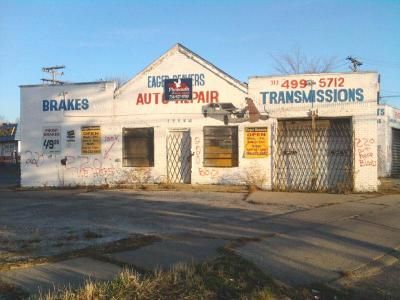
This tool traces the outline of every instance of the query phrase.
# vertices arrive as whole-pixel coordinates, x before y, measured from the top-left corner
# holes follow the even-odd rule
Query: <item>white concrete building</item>
[[[379,105],[377,110],[378,136],[378,173],[379,177],[400,177],[400,110],[385,104],[386,105]]]
[[[266,189],[339,191],[345,189],[360,191],[372,191],[377,189],[376,112],[379,87],[378,73],[358,73],[312,74],[282,77],[251,77],[248,85],[233,78],[204,59],[181,45],[177,44],[117,90],[114,82],[101,82],[55,85],[21,86],[21,124],[22,146],[21,169],[23,186],[58,186],[104,184],[134,182],[160,182],[206,184],[256,184]],[[169,97],[179,97],[184,100],[165,100]],[[310,117],[310,111],[314,111],[314,118]]]
[[[17,164],[20,152],[20,131],[19,127],[17,123],[0,123],[0,165],[5,164]]]
[[[377,101],[379,89],[379,77],[377,73],[363,72],[356,73],[339,73],[307,74],[284,76],[251,77],[249,81],[249,95],[270,114],[272,123],[272,131],[275,135],[272,177],[274,187],[283,190],[306,190],[310,189],[323,190],[338,190],[373,191],[377,189],[377,134],[376,117]],[[311,121],[313,113],[315,118],[314,127]]]

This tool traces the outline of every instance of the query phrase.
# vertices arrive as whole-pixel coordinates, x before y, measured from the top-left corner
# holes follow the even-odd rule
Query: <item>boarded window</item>
[[[238,127],[218,126],[205,126],[204,129],[204,167],[238,167]]]
[[[154,128],[123,128],[123,167],[149,167],[154,166]]]

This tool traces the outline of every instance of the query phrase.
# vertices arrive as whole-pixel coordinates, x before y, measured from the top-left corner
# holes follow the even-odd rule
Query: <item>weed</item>
[[[242,181],[247,185],[249,193],[252,193],[260,189],[262,189],[268,178],[266,171],[258,165],[256,164],[252,164],[250,168],[242,175]]]
[[[134,270],[125,269],[114,280],[107,282],[99,282],[89,281],[81,288],[76,290],[66,289],[45,294],[39,294],[37,299],[49,300],[64,299],[163,299],[281,299],[280,288],[253,265],[231,252],[223,252],[225,253],[212,261],[196,264],[178,264],[167,271],[156,270],[148,273],[140,273]]]

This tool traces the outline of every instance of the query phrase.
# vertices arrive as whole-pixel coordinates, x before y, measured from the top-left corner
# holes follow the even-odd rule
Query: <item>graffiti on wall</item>
[[[120,142],[120,138],[119,135],[111,135],[109,136],[104,136],[103,141],[106,146],[105,147],[104,154],[103,158],[106,159],[110,158],[110,153],[113,148],[115,144]]]
[[[198,168],[199,175],[203,177],[210,177],[211,179],[215,179],[219,177],[219,170],[215,168]]]
[[[112,166],[103,166],[104,162],[102,158],[95,157],[89,156],[66,156],[66,160],[67,162],[65,167],[66,171],[71,173],[77,177],[84,178],[92,177],[97,178],[95,177],[105,178],[115,176],[116,168]]]
[[[30,166],[35,167],[37,168],[42,166],[46,161],[50,161],[58,159],[56,154],[45,154],[47,153],[32,151],[28,150],[24,152],[25,161],[24,162],[25,166]]]
[[[355,141],[356,152],[358,156],[359,160],[359,163],[360,167],[366,167],[373,166],[373,167],[377,166],[377,162],[376,158],[373,153],[373,150],[376,146],[375,139],[373,138],[356,138]]]
[[[117,175],[117,169],[112,163],[111,152],[115,145],[120,142],[120,135],[116,134],[109,135],[105,135],[102,139],[99,130],[98,132],[96,127],[92,136],[96,137],[97,148],[100,148],[100,154],[101,152],[101,143],[103,142],[104,149],[103,156],[89,156],[85,155],[71,156],[67,156],[66,170],[73,173],[75,176],[83,178],[93,177],[96,178],[106,178],[113,177]],[[90,132],[93,132],[93,127],[91,127]]]
[[[201,140],[199,136],[194,137],[194,160],[195,164],[200,166],[202,165],[201,152],[202,154]],[[212,179],[215,179],[219,177],[219,170],[215,168],[208,168],[200,167],[199,166],[198,171],[199,176],[204,177],[208,177]]]
[[[200,137],[196,136],[194,140],[195,152],[194,159],[195,157],[195,163],[198,165],[200,165],[201,161],[200,154],[201,154],[201,150]]]

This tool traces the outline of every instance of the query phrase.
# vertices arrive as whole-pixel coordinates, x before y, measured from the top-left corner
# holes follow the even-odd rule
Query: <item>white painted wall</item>
[[[270,189],[272,176],[271,141],[271,134],[278,118],[306,117],[310,108],[310,104],[263,104],[260,92],[271,91],[270,80],[284,80],[284,77],[266,77],[250,78],[249,87],[239,82],[183,47],[177,45],[116,91],[114,82],[104,82],[55,86],[42,85],[21,87],[21,169],[23,186],[48,186],[87,185],[124,182],[127,178],[127,172],[133,171],[149,177],[151,182],[166,182],[167,171],[166,152],[166,138],[169,130],[179,128],[189,128],[192,139],[192,183],[205,184],[248,183],[250,176],[257,177],[263,188]],[[367,191],[376,190],[377,181],[376,150],[376,97],[378,89],[378,75],[374,73],[361,73],[359,74],[335,74],[291,76],[290,79],[302,78],[313,79],[318,82],[321,77],[326,76],[344,77],[346,88],[363,88],[364,100],[351,103],[316,103],[319,115],[337,117],[347,116],[352,118],[355,139],[373,139],[375,146],[370,149],[375,166],[360,167],[359,152],[355,152],[355,186],[357,191]],[[253,123],[247,122],[228,124],[239,128],[239,166],[232,168],[209,168],[203,166],[203,126],[225,126],[221,120],[202,116],[202,106],[210,103],[213,94],[213,101],[233,103],[238,109],[246,106],[245,98],[248,90],[261,112],[268,111],[273,118],[266,120],[260,120]],[[130,168],[122,167],[122,131],[124,127],[133,128],[154,127],[155,145],[154,166],[145,171],[139,168]],[[152,79],[162,75],[172,78],[193,73],[195,100],[187,102],[173,102],[163,103],[161,95],[163,91],[162,86],[153,86]],[[268,157],[254,159],[244,158],[244,127],[268,127],[270,141]],[[81,151],[81,126],[101,126],[101,154],[83,155]],[[73,110],[43,111],[43,100],[56,100],[58,104],[64,99],[64,93],[66,99],[88,99],[88,109]],[[59,153],[51,153],[43,147],[43,127],[59,127],[61,131],[61,145]],[[73,130],[76,138],[68,142],[67,132]],[[65,167],[60,163],[65,157],[67,161]]]
[[[113,164],[111,158],[106,161],[103,160],[102,155],[82,156],[80,152],[80,126],[109,124],[112,120],[113,94],[116,84],[112,82],[103,82],[101,83],[69,84],[53,86],[46,85],[28,86],[21,86],[21,117],[21,186],[54,186],[84,184],[91,184],[99,181],[98,176],[92,176],[88,179],[78,176],[81,173],[89,172],[94,174],[93,163],[98,164],[98,159],[102,165],[99,169],[105,168]],[[89,103],[88,109],[73,110],[43,111],[43,100],[56,100],[59,104],[64,98],[63,93],[65,93],[65,100],[72,99],[88,99]],[[43,127],[61,127],[61,153],[47,153],[43,146]],[[67,144],[66,136],[67,130],[75,130],[75,142]],[[65,157],[69,159],[66,167],[61,165],[60,160]],[[107,125],[103,130],[103,134],[109,134]],[[108,143],[103,143],[103,154],[106,149]]]
[[[247,173],[261,172],[260,176],[265,178],[263,188],[270,188],[270,169],[263,167],[270,165],[270,158],[260,159],[243,159],[243,151],[244,127],[269,126],[270,121],[260,121],[256,123],[238,123],[229,125],[239,127],[239,167],[229,168],[212,168],[203,166],[203,126],[224,126],[223,122],[209,117],[205,118],[202,113],[202,106],[212,102],[210,98],[207,102],[207,95],[217,95],[218,102],[230,102],[240,109],[246,106],[247,87],[236,83],[217,70],[213,69],[196,58],[190,57],[178,51],[170,52],[154,65],[146,69],[118,91],[115,101],[116,105],[116,119],[125,126],[136,127],[155,127],[155,166],[152,170],[152,178],[166,178],[167,171],[166,158],[166,136],[169,129],[182,128],[190,129],[192,140],[192,151],[194,155],[192,159],[192,184],[223,184],[232,183],[241,184],[246,181]],[[173,78],[183,74],[193,74],[202,78],[204,84],[193,87],[194,95],[205,94],[204,101],[198,98],[187,103],[179,102],[172,102],[162,103],[161,96],[164,88],[148,86],[152,78],[159,76],[166,76]],[[151,94],[151,103],[145,104],[139,100],[145,96]]]
[[[166,137],[169,129],[182,128],[190,129],[192,140],[192,183],[207,184],[233,183],[242,184],[246,182],[248,174],[259,173],[264,180],[262,184],[263,188],[270,188],[270,157],[261,159],[243,159],[244,127],[270,126],[270,121],[263,121],[228,124],[239,127],[239,167],[229,168],[203,168],[203,127],[209,125],[224,126],[223,121],[209,117],[205,118],[202,113],[202,106],[213,101],[233,103],[237,108],[246,107],[247,86],[235,80],[205,61],[180,47],[176,46],[114,93],[115,83],[74,84],[59,86],[21,86],[21,111],[22,157],[22,186],[39,186],[84,185],[123,182],[126,178],[126,171],[144,172],[139,168],[130,168],[122,167],[122,128],[154,127],[155,143],[155,166],[149,169],[150,181],[159,182],[166,181],[167,172],[166,155]],[[164,88],[149,86],[149,80],[158,76],[176,77],[193,73],[194,82],[193,93],[196,98],[188,103],[180,102],[163,103],[161,96]],[[80,134],[81,126],[101,126],[102,144],[102,153],[95,155],[82,155]],[[85,110],[55,111],[43,111],[43,99],[56,99],[59,103],[63,98],[62,92],[66,92],[66,99],[89,99],[89,108]],[[42,132],[44,126],[61,126],[61,153],[45,153],[42,144]],[[67,133],[70,129],[75,131],[75,142],[67,142]],[[60,161],[67,157],[66,166],[62,166]]]

